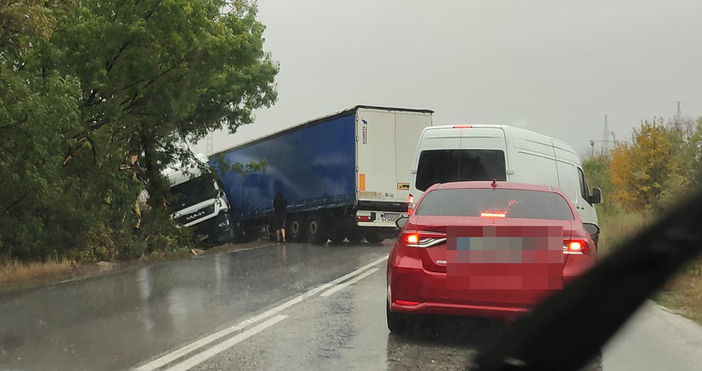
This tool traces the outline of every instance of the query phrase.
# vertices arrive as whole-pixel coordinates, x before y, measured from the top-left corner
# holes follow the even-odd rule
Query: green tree
[[[263,25],[256,20],[256,6],[249,1],[183,0],[158,1],[154,0],[49,2],[33,0],[19,0],[9,5],[0,2],[0,88],[4,92],[0,98],[0,177],[3,181],[0,208],[4,222],[0,224],[0,254],[24,258],[42,258],[77,247],[88,252],[83,258],[127,257],[158,247],[156,240],[182,241],[161,207],[155,207],[153,215],[142,226],[135,198],[144,188],[148,188],[153,206],[161,206],[169,186],[160,174],[162,169],[174,160],[191,161],[190,153],[176,144],[183,140],[195,141],[214,129],[227,127],[232,134],[239,126],[253,122],[253,109],[271,105],[276,99],[274,80],[278,67],[263,50]]]
[[[671,168],[671,161],[672,147],[671,138],[661,119],[654,119],[652,122],[644,121],[639,129],[633,132],[631,144],[619,142],[612,151],[609,169],[609,175],[613,188],[613,200],[620,203],[628,209],[633,210],[653,209],[659,206],[659,199],[663,191],[664,185],[668,182]]]
[[[71,188],[70,181],[62,177],[60,165],[64,157],[63,148],[67,133],[78,128],[80,87],[76,78],[51,71],[42,71],[36,68],[37,50],[49,40],[56,22],[53,14],[64,5],[32,0],[0,2],[0,17],[2,25],[0,29],[0,121],[0,189],[0,220],[0,254],[31,258],[45,256],[55,247],[51,243],[70,235],[52,223],[55,215],[59,215],[67,210],[60,204],[67,190]],[[62,221],[68,225],[79,226],[70,216]]]

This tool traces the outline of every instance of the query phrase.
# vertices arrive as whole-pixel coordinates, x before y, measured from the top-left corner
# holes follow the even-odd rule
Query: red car
[[[397,223],[402,228],[398,239],[389,256],[387,268],[387,322],[391,333],[405,330],[415,314],[431,314],[511,318],[528,311],[542,299],[594,265],[597,258],[596,246],[590,234],[579,218],[575,208],[561,191],[550,186],[492,181],[494,182],[460,182],[434,185],[427,190],[409,217]]]

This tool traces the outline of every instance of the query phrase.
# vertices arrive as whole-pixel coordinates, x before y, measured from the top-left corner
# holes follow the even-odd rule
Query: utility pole
[[[616,143],[616,137],[614,132],[609,130],[608,121],[608,117],[609,116],[605,115],[604,127],[603,136],[602,140],[590,140],[590,142],[592,157],[595,153],[595,143],[602,143],[601,151],[601,155],[609,156],[610,150],[610,144]]]
[[[608,117],[605,113],[604,129],[603,142],[603,147],[605,155],[609,154],[609,139],[610,133],[608,125]]]
[[[677,107],[676,112],[674,117],[674,121],[676,125],[680,125],[682,122],[681,104],[682,103],[678,101],[677,103]]]

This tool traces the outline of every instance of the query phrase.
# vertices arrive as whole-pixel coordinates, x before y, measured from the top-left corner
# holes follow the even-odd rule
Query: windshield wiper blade
[[[681,204],[658,221],[646,228],[633,238],[621,245],[592,269],[547,299],[528,316],[519,320],[498,340],[494,346],[478,355],[467,369],[485,371],[528,370],[557,370],[561,371],[578,370],[599,353],[602,347],[640,306],[680,269],[695,258],[702,250],[702,191]]]

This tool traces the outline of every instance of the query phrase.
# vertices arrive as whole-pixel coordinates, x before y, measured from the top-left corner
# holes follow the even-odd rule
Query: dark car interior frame
[[[469,370],[491,371],[520,370],[557,370],[561,371],[578,370],[599,354],[604,345],[639,307],[678,271],[693,260],[702,250],[702,191],[698,191],[654,223],[618,247],[604,258],[591,270],[545,300],[527,316],[515,322],[497,342],[494,346],[477,355],[471,364],[467,366]]]

